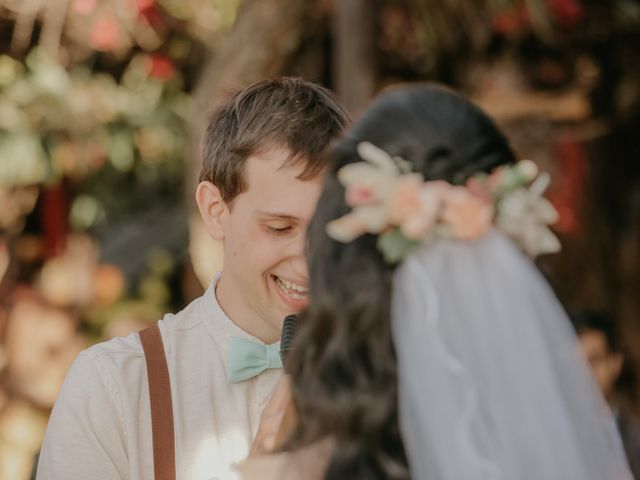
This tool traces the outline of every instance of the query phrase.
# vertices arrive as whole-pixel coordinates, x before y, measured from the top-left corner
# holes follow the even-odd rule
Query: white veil
[[[510,241],[495,230],[480,239],[469,243],[445,240],[420,248],[406,258],[398,268],[393,283],[392,328],[398,361],[400,424],[412,478],[422,480],[632,480],[613,418],[579,353],[575,335],[562,308],[547,283],[534,266]]]

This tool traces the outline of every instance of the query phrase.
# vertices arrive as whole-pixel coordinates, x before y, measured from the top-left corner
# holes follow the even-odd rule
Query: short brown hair
[[[202,142],[202,165],[199,181],[209,181],[218,187],[225,202],[229,202],[248,187],[243,177],[244,165],[248,157],[266,146],[274,144],[288,148],[290,155],[284,165],[291,165],[304,161],[304,169],[299,178],[303,180],[314,178],[326,165],[325,157],[322,153],[328,145],[348,124],[348,116],[331,92],[326,88],[299,78],[284,77],[276,79],[263,80],[235,93],[211,115]]]

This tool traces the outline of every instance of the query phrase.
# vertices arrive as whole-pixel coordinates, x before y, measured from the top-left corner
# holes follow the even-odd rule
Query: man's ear
[[[208,181],[203,181],[198,186],[196,190],[196,201],[201,216],[208,232],[214,239],[220,241],[224,240],[224,222],[228,211],[227,206],[222,197],[220,190],[212,183]]]

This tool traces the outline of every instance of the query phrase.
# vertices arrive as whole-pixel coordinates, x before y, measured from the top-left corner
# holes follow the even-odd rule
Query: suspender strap
[[[140,340],[144,351],[147,368],[151,413],[153,447],[154,475],[155,480],[176,480],[173,413],[170,382],[166,359],[161,334],[158,326],[154,325],[139,332]]]

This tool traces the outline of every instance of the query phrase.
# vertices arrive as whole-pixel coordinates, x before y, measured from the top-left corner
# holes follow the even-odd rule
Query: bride
[[[379,96],[331,153],[334,161],[309,232],[310,304],[288,360],[290,390],[296,421],[277,453],[257,454],[238,467],[244,479],[272,479],[577,480],[631,480],[614,421],[591,378],[562,307],[530,258],[538,254],[557,251],[560,245],[547,226],[555,220],[555,211],[542,195],[549,178],[529,161],[518,162],[503,135],[484,113],[462,97],[434,85],[402,87]],[[284,382],[269,413],[281,419],[289,386]]]

